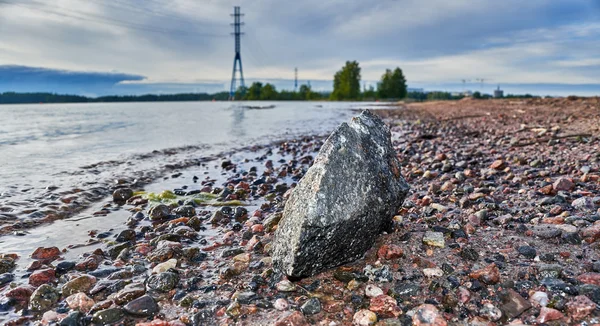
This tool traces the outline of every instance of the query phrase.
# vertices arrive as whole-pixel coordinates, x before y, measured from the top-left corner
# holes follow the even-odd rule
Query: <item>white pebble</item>
[[[274,302],[274,308],[280,311],[283,311],[288,309],[289,305],[286,299],[280,298]]]
[[[547,305],[549,301],[548,294],[544,292],[540,291],[536,291],[530,298],[530,299],[532,303],[536,303],[543,307],[547,306]]]
[[[384,294],[382,289],[372,284],[368,284],[365,289],[365,295],[368,297],[376,297],[380,295]]]

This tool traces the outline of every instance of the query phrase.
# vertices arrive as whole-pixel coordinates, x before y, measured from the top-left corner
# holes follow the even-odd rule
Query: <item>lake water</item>
[[[373,106],[368,103],[274,102],[165,102],[159,103],[38,104],[34,105],[0,105],[0,213],[8,214],[19,213],[19,209],[29,214],[31,209],[15,208],[15,212],[9,212],[15,205],[30,206],[22,203],[40,200],[48,195],[48,189],[57,192],[88,187],[120,178],[139,176],[142,171],[155,171],[162,166],[183,161],[190,158],[210,155],[250,145],[263,144],[304,135],[327,134],[343,121],[348,121],[354,113],[351,109],[358,109]],[[276,106],[271,109],[248,109],[245,105],[258,106]]]

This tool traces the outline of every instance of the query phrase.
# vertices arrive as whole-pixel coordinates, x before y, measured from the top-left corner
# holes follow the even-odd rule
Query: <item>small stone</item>
[[[148,214],[149,219],[153,221],[159,221],[168,218],[170,211],[169,207],[163,204],[159,204],[151,208]]]
[[[500,308],[504,314],[508,318],[514,318],[518,316],[527,309],[531,308],[531,304],[526,300],[518,293],[511,289],[509,289],[501,294],[501,299],[503,304]]]
[[[128,229],[121,231],[117,236],[116,241],[119,242],[135,241],[136,237],[136,235],[135,231],[130,229]]]
[[[56,273],[60,274],[64,274],[71,270],[76,266],[75,262],[69,261],[62,261],[56,265]]]
[[[62,319],[58,325],[61,326],[81,326],[82,324],[81,320],[84,316],[82,312],[76,311],[71,311],[67,316]]]
[[[530,246],[519,246],[517,250],[519,253],[520,254],[526,258],[531,259],[535,258],[537,254],[536,249]]]
[[[232,295],[231,299],[237,301],[242,304],[248,304],[253,300],[257,298],[256,293],[251,291],[237,291]]]
[[[445,242],[444,235],[442,232],[438,232],[426,231],[422,241],[423,241],[423,243],[427,245],[442,248],[446,247],[445,246]]]
[[[88,275],[83,275],[76,278],[64,284],[61,290],[64,297],[72,296],[70,295],[80,292],[88,293],[96,282],[96,278],[92,276]]]
[[[498,268],[495,263],[493,263],[482,269],[473,272],[469,274],[469,277],[476,279],[486,284],[491,285],[498,283],[500,280],[500,273]]]
[[[194,207],[190,205],[186,205],[178,207],[174,211],[174,213],[179,216],[188,217],[192,217],[196,215],[196,212]]]
[[[591,243],[596,241],[596,240],[600,239],[600,221],[596,221],[594,224],[582,230],[582,234],[581,232],[582,237],[584,237],[586,241]]]
[[[273,305],[276,310],[283,311],[288,309],[289,305],[289,304],[287,300],[283,298],[278,298],[280,299],[275,300],[274,305]]]
[[[87,296],[85,293],[79,292],[68,296],[65,300],[67,304],[71,309],[80,311],[87,314],[95,304],[94,300]]]
[[[307,300],[300,308],[303,314],[309,316],[315,315],[321,311],[321,304],[318,298],[312,298],[308,300]]]
[[[595,285],[600,286],[600,273],[595,273],[591,272],[589,273],[585,273],[580,275],[577,279],[578,280],[583,283],[587,284],[591,284]]]
[[[499,321],[502,316],[502,312],[500,309],[489,303],[487,303],[483,305],[483,306],[479,311],[479,315],[491,321]]]
[[[233,261],[237,262],[248,263],[250,262],[251,257],[249,253],[242,253],[233,257]]]
[[[12,271],[16,266],[15,260],[13,258],[9,257],[3,257],[1,258],[0,259],[0,273],[8,273]]]
[[[553,187],[555,191],[568,191],[572,190],[575,186],[575,185],[571,179],[566,177],[560,177],[553,183]]]
[[[226,311],[225,311],[228,316],[234,318],[238,317],[241,313],[241,306],[237,301],[233,301],[227,308]]]
[[[576,209],[581,210],[591,210],[595,208],[595,207],[594,203],[592,199],[588,197],[582,197],[575,199],[571,204],[572,207]]]
[[[572,318],[576,320],[580,320],[586,317],[596,310],[596,304],[584,295],[577,296],[566,304],[567,312]]]
[[[23,285],[12,289],[5,293],[5,296],[10,299],[14,300],[21,303],[27,303],[35,290],[35,288],[31,286],[27,285]]]
[[[279,282],[276,285],[277,290],[281,292],[291,292],[296,290],[296,286],[291,282],[288,280],[283,280]]]
[[[436,307],[430,304],[422,304],[416,309],[415,313],[412,318],[413,326],[447,326],[447,323]]]
[[[540,324],[544,324],[548,322],[553,321],[562,320],[564,317],[563,313],[555,309],[545,307],[541,307],[540,313],[536,321]]]
[[[377,253],[379,259],[384,259],[389,260],[399,258],[403,256],[403,252],[402,248],[396,245],[391,244],[389,245],[384,245],[380,247]]]
[[[40,270],[36,271],[29,276],[29,284],[35,287],[45,284],[54,282],[56,279],[55,274],[55,270],[53,269],[43,269],[45,270]]]
[[[159,274],[165,272],[170,269],[173,268],[177,267],[177,259],[169,259],[169,260],[163,263],[160,263],[155,266],[152,270],[152,273],[155,274]]]
[[[395,299],[389,296],[385,295],[380,295],[376,297],[372,298],[371,297],[369,310],[375,313],[379,316],[386,318],[390,318],[397,317],[402,314],[402,310],[398,307]]]
[[[167,292],[175,288],[179,282],[179,276],[175,273],[168,272],[164,272],[159,274],[151,275],[147,280],[146,286],[151,290],[155,290],[161,292]]]
[[[442,277],[444,274],[443,270],[441,268],[435,267],[437,268],[427,268],[423,269],[423,273],[426,277],[430,278],[435,277]]]
[[[49,284],[42,284],[33,292],[30,298],[29,307],[32,311],[36,311],[41,312],[49,310],[60,298],[60,292]]]
[[[465,247],[461,252],[461,257],[465,259],[473,261],[477,261],[479,259],[479,255],[477,251],[474,249],[470,247]]]
[[[113,199],[114,201],[119,203],[124,202],[131,198],[134,194],[133,190],[129,188],[118,188],[120,189],[116,189],[113,193]]]
[[[377,315],[373,312],[369,310],[363,309],[355,313],[353,317],[353,323],[351,324],[358,326],[370,326],[374,325],[377,321]]]
[[[531,294],[530,300],[531,302],[536,304],[537,305],[544,307],[548,305],[549,299],[547,292],[537,291],[532,295]]]
[[[134,316],[145,317],[150,317],[154,315],[159,312],[159,307],[153,298],[148,295],[144,295],[140,297],[131,301],[126,305],[124,307],[125,312],[129,314]]]
[[[310,325],[302,313],[298,311],[289,314],[276,321],[273,326],[308,326]]]
[[[123,310],[120,308],[109,308],[97,312],[93,315],[91,321],[95,324],[103,325],[107,325],[116,323],[121,320],[124,316]]]
[[[50,261],[57,259],[60,255],[61,254],[60,250],[56,247],[51,247],[47,248],[43,247],[39,247],[31,254],[31,258],[36,259]]]
[[[2,273],[4,274],[0,274],[0,287],[3,286],[8,283],[12,282],[14,279],[14,275],[10,273]]]
[[[504,161],[502,160],[495,160],[490,166],[491,169],[497,170],[501,170],[505,169],[506,165]]]
[[[384,294],[383,290],[375,285],[371,284],[368,284],[365,288],[365,295],[370,298],[376,297]]]
[[[111,297],[116,304],[122,305],[131,301],[145,294],[145,287],[143,283],[138,282],[136,283],[132,283],[127,285],[121,290]]]

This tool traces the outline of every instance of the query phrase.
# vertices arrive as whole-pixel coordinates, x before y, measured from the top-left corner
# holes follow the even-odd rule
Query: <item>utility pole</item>
[[[294,84],[294,92],[298,91],[297,90],[298,84],[298,68],[296,67],[294,71],[295,75]]]
[[[240,18],[244,15],[240,13],[240,7],[235,5],[234,10],[234,14],[230,15],[234,17],[234,23],[230,25],[234,26],[234,32],[231,34],[234,35],[235,41],[235,55],[234,59],[232,76],[230,90],[230,100],[235,100],[235,93],[237,89],[237,81],[236,72],[239,71],[240,75],[239,81],[241,87],[245,87],[243,73],[241,57],[241,44],[240,40],[243,33],[241,33],[241,27],[243,24]]]

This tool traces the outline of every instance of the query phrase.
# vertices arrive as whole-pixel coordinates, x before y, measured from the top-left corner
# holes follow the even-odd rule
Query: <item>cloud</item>
[[[305,0],[301,1],[249,0],[242,3],[243,21],[242,57],[246,78],[251,79],[291,80],[294,67],[298,67],[300,80],[329,80],[347,59],[361,62],[365,81],[376,81],[386,67],[402,66],[410,83],[448,83],[464,79],[485,78],[500,83],[546,83],[567,84],[600,83],[597,56],[600,50],[600,3],[587,0],[511,0],[499,1],[477,0],[374,0]],[[134,75],[146,76],[145,84],[178,85],[203,85],[214,89],[213,81],[227,88],[234,56],[230,14],[241,1],[219,0],[122,0],[118,1],[84,0],[0,0],[0,63],[39,67],[52,67],[73,71],[125,71]]]

